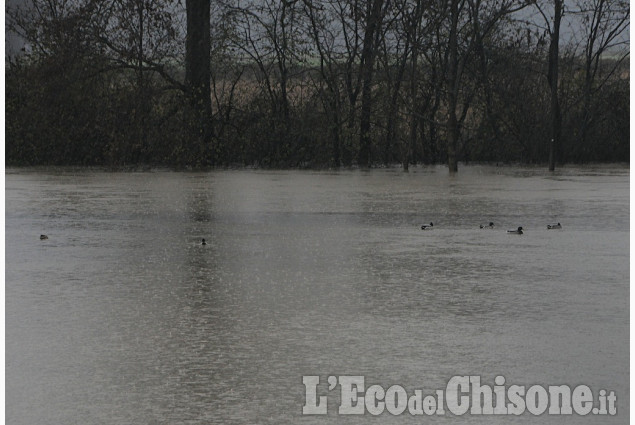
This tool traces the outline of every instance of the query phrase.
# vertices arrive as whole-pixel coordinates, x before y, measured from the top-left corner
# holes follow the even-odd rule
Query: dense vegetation
[[[285,167],[322,166],[435,163],[478,161],[548,163],[552,138],[555,162],[628,161],[629,145],[628,2],[601,0],[554,1],[404,0],[261,0],[212,2],[210,16],[196,29],[191,24],[201,0],[175,4],[166,0],[33,0],[19,9],[8,8],[8,28],[27,41],[23,51],[6,57],[6,159],[12,165],[44,164],[209,166],[234,164]],[[562,6],[562,23],[568,25],[565,38],[554,24],[558,7]]]

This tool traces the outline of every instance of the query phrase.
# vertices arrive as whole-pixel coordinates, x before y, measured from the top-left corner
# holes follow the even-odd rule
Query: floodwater
[[[6,418],[7,424],[203,424],[440,423],[561,424],[628,423],[629,407],[629,171],[627,167],[566,168],[551,174],[542,169],[472,166],[451,177],[443,167],[414,168],[410,173],[392,170],[326,172],[288,171],[141,172],[121,173],[68,169],[7,169],[6,176]],[[363,375],[367,386],[400,384],[410,395],[417,389],[432,395],[456,375],[477,375],[492,387],[495,376],[504,375],[507,385],[588,385],[595,393],[604,388],[617,394],[617,416],[451,416],[371,415],[339,417],[339,388],[327,391],[328,375]],[[305,398],[304,375],[320,375],[318,394],[328,396],[328,416],[301,416]],[[524,227],[525,235],[507,235],[506,229]],[[562,230],[546,230],[547,223],[562,222]],[[420,225],[432,221],[435,229],[422,232]],[[479,224],[495,222],[495,229],[480,230]]]

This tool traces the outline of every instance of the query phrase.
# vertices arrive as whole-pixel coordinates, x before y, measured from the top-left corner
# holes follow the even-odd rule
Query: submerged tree
[[[368,167],[372,164],[371,149],[371,142],[370,127],[371,121],[372,99],[371,95],[375,64],[379,42],[379,36],[381,32],[382,18],[385,14],[384,7],[384,1],[388,2],[390,0],[368,0],[364,14],[365,20],[365,25],[362,48],[361,59],[361,67],[362,89],[361,93],[360,142],[358,160],[359,166]]]
[[[506,17],[528,6],[528,0],[502,0],[493,4],[479,0],[447,0],[447,23],[448,39],[444,54],[445,59],[445,83],[447,115],[446,129],[448,167],[450,172],[456,172],[458,168],[459,142],[461,135],[461,130],[470,109],[474,94],[474,86],[461,100],[461,91],[464,86],[464,75],[468,70],[477,75],[481,73],[481,82],[487,81],[487,59],[484,49],[484,41],[492,36]],[[489,87],[483,87],[487,94]]]
[[[185,82],[195,116],[198,133],[198,143],[203,162],[214,159],[209,157],[210,153],[210,144],[213,133],[211,101],[210,74],[210,0],[186,0],[187,28],[185,62]]]
[[[343,108],[341,81],[342,72],[338,62],[339,53],[337,49],[337,41],[340,36],[339,28],[332,23],[338,18],[331,3],[322,4],[309,0],[303,0],[304,10],[308,20],[308,31],[313,45],[312,50],[319,57],[319,76],[314,83],[327,118],[329,129],[327,134],[330,139],[330,161],[333,166],[338,167],[342,164],[342,156],[350,157],[350,153],[343,155],[344,146],[342,140],[342,127],[345,120],[342,116]]]
[[[551,0],[544,3],[536,2],[536,7],[542,16],[545,24],[545,28],[549,36],[549,47],[547,60],[548,64],[547,80],[550,90],[550,102],[551,132],[548,147],[549,156],[548,163],[549,171],[555,171],[556,153],[561,145],[561,133],[562,121],[559,94],[559,65],[560,29],[562,20],[565,10],[564,0]]]

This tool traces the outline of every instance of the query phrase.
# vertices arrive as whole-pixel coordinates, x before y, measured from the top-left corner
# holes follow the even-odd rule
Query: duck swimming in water
[[[48,239],[48,236],[43,234],[41,235],[40,236],[40,240],[44,240]]]
[[[547,229],[561,229],[562,227],[560,223],[558,222],[557,224],[553,225],[547,225]]]
[[[433,223],[432,222],[428,225],[423,225],[421,226],[421,230],[429,230],[433,227]]]
[[[490,221],[488,225],[480,225],[480,229],[490,228],[494,228],[494,223]]]
[[[203,237],[201,244],[202,245],[206,245],[206,242],[204,238]]]
[[[507,233],[510,234],[517,234],[522,235],[523,233],[523,229],[522,227],[518,227],[517,230],[508,230]]]

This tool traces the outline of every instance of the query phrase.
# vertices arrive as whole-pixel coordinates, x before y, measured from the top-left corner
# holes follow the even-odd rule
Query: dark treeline
[[[124,165],[145,164],[182,166],[247,165],[284,167],[400,164],[445,163],[454,171],[458,161],[544,163],[629,161],[628,1],[600,0],[496,0],[242,0],[173,2],[166,0],[31,0],[19,8],[7,8],[7,30],[16,33],[27,43],[20,53],[6,56],[6,156],[8,164]]]

